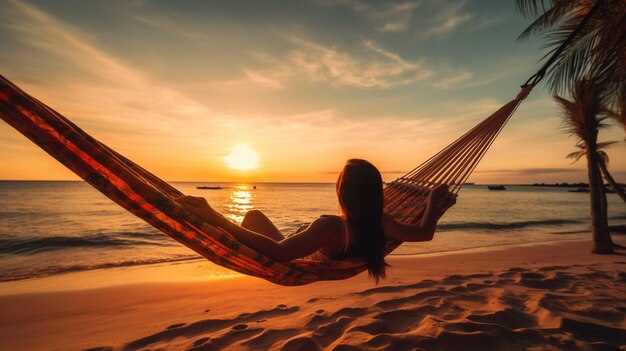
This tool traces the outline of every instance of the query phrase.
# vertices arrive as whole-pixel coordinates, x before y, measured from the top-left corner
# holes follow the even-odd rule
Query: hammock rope
[[[422,213],[416,214],[409,211],[411,207],[425,208],[427,196],[430,189],[439,184],[446,184],[451,185],[450,192],[455,196],[471,174],[517,108],[522,100],[526,98],[532,89],[530,85],[522,88],[518,96],[452,143],[429,159],[405,175],[390,183],[386,189],[385,199],[386,201],[385,212],[393,215],[399,220],[410,223],[418,223],[421,219]]]
[[[223,229],[210,226],[186,211],[174,200],[183,194],[169,184],[94,138],[57,112],[23,91],[4,77],[0,76],[0,117],[40,147],[102,193],[127,210],[212,262],[244,274],[256,276],[281,285],[300,285],[322,280],[335,280],[349,278],[365,270],[364,262],[356,259],[317,261],[306,259],[300,259],[289,262],[276,262],[240,243]],[[418,223],[423,215],[430,190],[438,184],[452,184],[447,202],[440,204],[438,211],[439,217],[455,203],[458,191],[475,168],[522,100],[526,97],[532,86],[526,86],[518,96],[441,151],[413,170],[389,184],[385,189],[385,212],[406,223]],[[401,242],[389,240],[385,251],[389,253],[399,246]]]
[[[262,278],[280,285],[301,285],[323,280],[336,280],[349,278],[365,270],[364,262],[356,259],[317,261],[300,259],[289,262],[276,262],[240,243],[223,229],[210,226],[188,212],[175,201],[182,193],[169,184],[92,137],[63,116],[23,91],[4,77],[0,75],[0,117],[5,121],[95,188],[125,209],[212,262],[241,273]],[[455,203],[459,191],[511,117],[521,102],[542,79],[549,68],[570,44],[605,0],[598,0],[577,26],[537,72],[527,80],[519,94],[511,101],[439,152],[403,176],[388,184],[384,191],[385,199],[384,211],[400,221],[417,224],[423,216],[430,190],[441,183],[451,185],[447,200],[439,206],[437,213],[439,217]],[[393,251],[401,242],[389,240],[386,246],[386,253]]]

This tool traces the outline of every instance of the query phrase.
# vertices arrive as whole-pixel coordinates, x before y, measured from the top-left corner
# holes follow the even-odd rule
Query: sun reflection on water
[[[250,210],[254,208],[253,202],[254,198],[254,194],[249,190],[251,190],[251,186],[247,184],[240,184],[233,187],[229,196],[229,202],[226,206],[228,212],[226,216],[231,219],[239,223],[243,220],[244,215]]]

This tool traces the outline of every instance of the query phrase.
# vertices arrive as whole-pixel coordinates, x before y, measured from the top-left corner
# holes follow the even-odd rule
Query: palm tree
[[[547,46],[553,49],[549,54],[554,53],[559,47],[580,24],[585,24],[576,33],[571,41],[557,57],[552,67],[547,72],[552,92],[558,94],[569,91],[576,82],[585,77],[594,77],[605,85],[609,96],[609,107],[616,109],[626,94],[626,37],[626,1],[622,0],[517,0],[517,10],[534,21],[524,31],[518,38],[522,39],[538,33],[546,33]]]
[[[588,79],[580,79],[573,84],[571,92],[571,101],[559,96],[553,96],[557,103],[562,107],[564,130],[579,139],[577,143],[578,147],[584,151],[587,161],[590,194],[593,246],[592,252],[604,254],[613,253],[613,246],[608,227],[606,199],[599,164],[598,146],[606,146],[598,143],[598,133],[599,129],[606,127],[605,121],[608,113],[607,104],[608,97],[603,92],[602,87],[596,80]]]
[[[609,158],[605,151],[598,151],[599,161],[599,166],[601,170],[602,174],[605,179],[609,184],[614,192],[626,203],[626,194],[623,187],[618,184],[612,176],[608,170],[608,164]],[[614,141],[610,143],[615,143]]]
[[[527,38],[534,34],[543,33],[551,50],[546,56],[550,56],[543,68],[538,72],[539,80],[546,74],[548,78],[552,92],[558,94],[579,89],[585,77],[593,77],[595,82],[600,83],[606,95],[606,107],[611,109],[611,116],[626,127],[626,1],[622,0],[516,0],[519,12],[534,20],[520,35],[519,39]],[[586,150],[587,160],[596,159],[600,169],[605,169],[605,177],[614,181],[606,169],[606,161],[602,168],[602,156]],[[598,200],[602,206],[604,195],[590,196],[592,201],[592,209],[597,208]],[[590,177],[595,177],[597,167],[589,167]],[[596,231],[599,227],[594,225],[594,243],[596,240]],[[581,106],[581,111],[593,108]],[[594,251],[602,251],[596,244]],[[608,240],[603,242],[611,241],[607,231]],[[597,128],[595,139],[597,143]],[[618,191],[618,187],[611,185]],[[606,212],[606,200],[604,206]]]
[[[615,193],[626,203],[626,194],[621,186],[617,183],[608,170],[609,156],[603,149],[611,145],[617,143],[614,141],[607,142],[598,142],[596,147],[597,151],[598,161],[598,165],[604,178],[609,184]],[[579,143],[575,146],[581,150],[576,151],[569,154],[565,157],[573,159],[575,163],[581,159],[584,155],[585,157],[587,151],[585,143]]]
[[[611,112],[611,116],[615,121],[623,126],[625,133],[626,131],[626,81],[624,81],[624,87],[621,91],[621,96],[617,105]],[[626,142],[626,137],[625,140]]]

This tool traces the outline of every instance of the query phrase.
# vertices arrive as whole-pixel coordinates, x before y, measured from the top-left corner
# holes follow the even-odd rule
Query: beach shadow
[[[176,328],[167,328],[160,332],[133,341],[126,344],[123,349],[125,351],[136,350],[144,348],[152,344],[167,342],[179,337],[192,337],[203,334],[211,333],[228,328],[234,328],[227,336],[214,342],[223,347],[229,342],[236,341],[240,335],[245,335],[250,336],[251,330],[247,330],[248,323],[252,323],[261,319],[293,314],[299,310],[298,306],[288,307],[284,305],[280,305],[272,309],[258,311],[251,313],[243,313],[232,319],[208,319],[199,321],[185,325],[182,323],[177,325],[184,325]],[[253,333],[261,333],[263,329],[253,329]],[[201,345],[207,349],[212,345]]]
[[[310,299],[306,307],[280,305],[272,309],[240,314],[234,318],[208,319],[187,324],[176,323],[159,332],[130,342],[124,346],[124,350],[168,348],[170,342],[196,338],[185,349],[196,351],[218,350],[231,348],[255,350],[267,349],[288,351],[295,350],[481,350],[494,349],[615,350],[626,349],[626,331],[623,327],[626,313],[626,273],[607,268],[602,264],[586,266],[552,266],[533,268],[515,267],[497,272],[466,275],[450,275],[438,281],[429,280],[408,284],[382,286],[338,296],[332,299]],[[284,316],[295,316],[286,322]],[[369,301],[365,307],[362,301]]]

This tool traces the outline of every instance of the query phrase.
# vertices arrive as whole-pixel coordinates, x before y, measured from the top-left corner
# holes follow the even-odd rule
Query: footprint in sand
[[[511,272],[525,272],[529,271],[528,269],[519,267],[512,267],[514,268],[509,268],[508,271]]]
[[[185,323],[176,323],[178,324],[174,324],[167,327],[166,329],[174,329],[179,328],[185,325]]]
[[[208,340],[209,342],[210,338],[206,337],[199,339],[195,341],[194,340],[193,346],[196,347],[205,344]]]
[[[287,341],[280,350],[283,351],[299,351],[303,350],[312,351],[320,350],[320,348],[311,337],[297,337]]]

